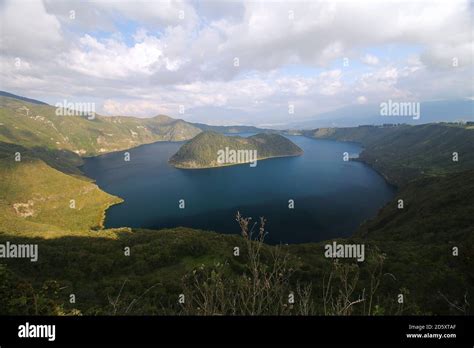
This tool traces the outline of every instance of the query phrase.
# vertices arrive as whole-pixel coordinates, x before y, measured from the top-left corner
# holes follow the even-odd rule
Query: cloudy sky
[[[239,124],[274,125],[316,117],[321,113],[352,105],[380,103],[389,99],[404,101],[422,101],[473,98],[473,1],[410,1],[406,0],[340,1],[130,1],[114,0],[92,1],[38,0],[0,0],[0,89],[55,104],[64,100],[72,102],[94,102],[99,113],[107,115],[128,115],[147,117],[162,114],[213,124]]]

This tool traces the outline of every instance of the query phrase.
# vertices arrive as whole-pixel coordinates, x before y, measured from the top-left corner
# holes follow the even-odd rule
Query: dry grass
[[[265,248],[264,242],[266,234],[264,217],[260,218],[258,231],[254,232],[257,223],[252,224],[251,218],[244,218],[238,212],[235,220],[239,223],[241,230],[241,235],[244,240],[246,260],[245,271],[237,277],[230,277],[228,263],[218,264],[211,268],[200,267],[184,277],[183,284],[185,302],[182,306],[182,314],[189,315],[306,315],[311,314],[313,307],[311,299],[311,286],[297,284],[293,287],[289,280],[294,271],[289,265],[289,254],[280,247]],[[263,249],[267,254],[263,263]]]

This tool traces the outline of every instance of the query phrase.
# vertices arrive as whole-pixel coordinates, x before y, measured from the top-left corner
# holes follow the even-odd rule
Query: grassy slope
[[[108,194],[99,189],[97,185],[65,174],[49,166],[41,160],[25,158],[20,164],[10,160],[0,161],[0,175],[2,179],[0,183],[0,230],[15,235],[22,234],[42,236],[46,238],[88,231],[92,228],[99,228],[102,223],[104,210],[113,204],[121,202],[120,198]],[[70,208],[70,200],[75,200],[75,209]]]
[[[84,176],[76,166],[82,164],[82,159],[77,155],[68,151],[36,147],[30,149],[17,145],[0,142],[0,231],[10,234],[15,235],[52,237],[85,233],[91,229],[100,227],[103,219],[104,210],[111,205],[121,202],[120,198],[108,194],[99,189],[90,179]],[[70,199],[75,200],[76,208],[70,209]],[[21,161],[15,161],[15,156],[18,152],[21,156]]]
[[[474,234],[474,169],[462,172],[436,177],[425,177],[412,182],[403,187],[398,193],[395,199],[381,210],[376,218],[365,223],[359,228],[357,235],[371,239],[401,241],[416,241],[420,243],[448,243],[452,241],[461,241],[470,234]],[[404,199],[404,209],[398,209],[397,203],[398,199]]]
[[[184,121],[175,119],[165,116],[157,116],[153,118],[144,119],[129,117],[107,117],[97,116],[92,120],[79,116],[56,116],[56,108],[48,105],[38,105],[6,97],[0,97],[0,141],[21,145],[28,148],[37,147],[66,150],[85,156],[91,156],[103,153],[122,150],[143,144],[159,141],[180,141],[190,139],[202,131],[198,128]]]
[[[257,155],[258,159],[262,159],[274,157],[299,155],[303,152],[299,147],[283,136],[276,134],[270,134],[262,133],[246,138],[236,136],[232,137],[225,136],[214,132],[203,132],[182,146],[170,159],[170,164],[180,168],[196,168],[217,167],[222,165],[217,162],[218,151],[223,150],[227,147],[231,150],[257,150]]]

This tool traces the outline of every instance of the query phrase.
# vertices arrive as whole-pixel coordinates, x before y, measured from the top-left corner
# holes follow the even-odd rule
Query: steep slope
[[[469,235],[474,236],[474,169],[463,172],[434,177],[423,177],[408,184],[400,190],[394,200],[383,208],[376,217],[364,223],[355,234],[364,238],[380,240],[407,241],[425,243],[441,243],[464,242]],[[398,199],[403,199],[403,209],[398,208]]]
[[[93,229],[102,228],[105,211],[110,205],[120,203],[122,199],[108,194],[103,191],[88,178],[84,176],[78,168],[82,163],[82,158],[75,153],[65,150],[50,149],[42,147],[27,148],[19,145],[0,142],[0,232],[12,236],[36,236],[44,238],[49,238],[67,235],[82,235]]]
[[[226,136],[213,132],[203,132],[182,146],[177,153],[172,156],[169,161],[173,166],[181,168],[205,168],[252,162],[249,157],[243,156],[233,161],[232,160],[223,162],[219,160],[219,153],[227,151],[250,151],[254,154],[256,150],[256,158],[260,160],[274,157],[295,156],[302,154],[302,150],[288,139],[278,134],[261,133],[247,138],[236,136]]]
[[[56,116],[56,108],[48,105],[39,105],[8,97],[0,97],[0,141],[8,143],[18,144],[29,148],[36,147],[42,147],[53,149],[67,150],[83,156],[89,156],[126,149],[143,144],[159,141],[181,141],[190,139],[202,131],[200,129],[184,121],[175,119],[165,116],[157,116],[153,118],[143,119],[131,117],[105,117],[98,115],[94,117],[78,116]]]
[[[463,171],[474,168],[474,129],[469,127],[455,124],[445,124],[441,123],[412,126],[403,125],[397,126],[363,126],[351,128],[324,128],[302,133],[315,138],[357,142],[364,146],[364,150],[360,155],[359,160],[367,163],[383,174],[390,182],[399,186],[425,175],[432,176]],[[453,153],[458,153],[458,161],[453,161]]]
[[[102,227],[105,210],[111,205],[121,203],[121,199],[103,192],[98,186],[92,183],[63,173],[49,166],[41,160],[24,157],[21,163],[16,163],[12,158],[0,160],[0,231],[10,235],[40,236],[46,238],[79,233]]]

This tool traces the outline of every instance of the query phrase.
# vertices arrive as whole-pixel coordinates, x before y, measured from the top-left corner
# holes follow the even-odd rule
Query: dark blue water
[[[212,169],[184,170],[171,167],[167,162],[183,143],[161,142],[129,150],[131,161],[125,163],[123,153],[115,153],[87,159],[82,168],[86,175],[96,180],[98,185],[105,191],[125,199],[124,203],[110,208],[107,212],[106,227],[128,226],[157,229],[167,227],[186,226],[226,233],[239,233],[239,228],[234,216],[238,210],[245,216],[252,216],[255,222],[260,215],[267,218],[268,243],[293,243],[314,242],[334,237],[351,235],[363,221],[374,216],[381,207],[393,197],[394,191],[379,174],[366,165],[353,161],[343,162],[343,153],[358,154],[362,149],[355,144],[313,139],[300,136],[288,136],[291,140],[304,150],[304,155],[297,157],[278,158],[260,161],[254,169],[247,164]],[[179,199],[185,199],[185,209],[179,209]],[[296,207],[290,210],[287,203],[292,198]]]

